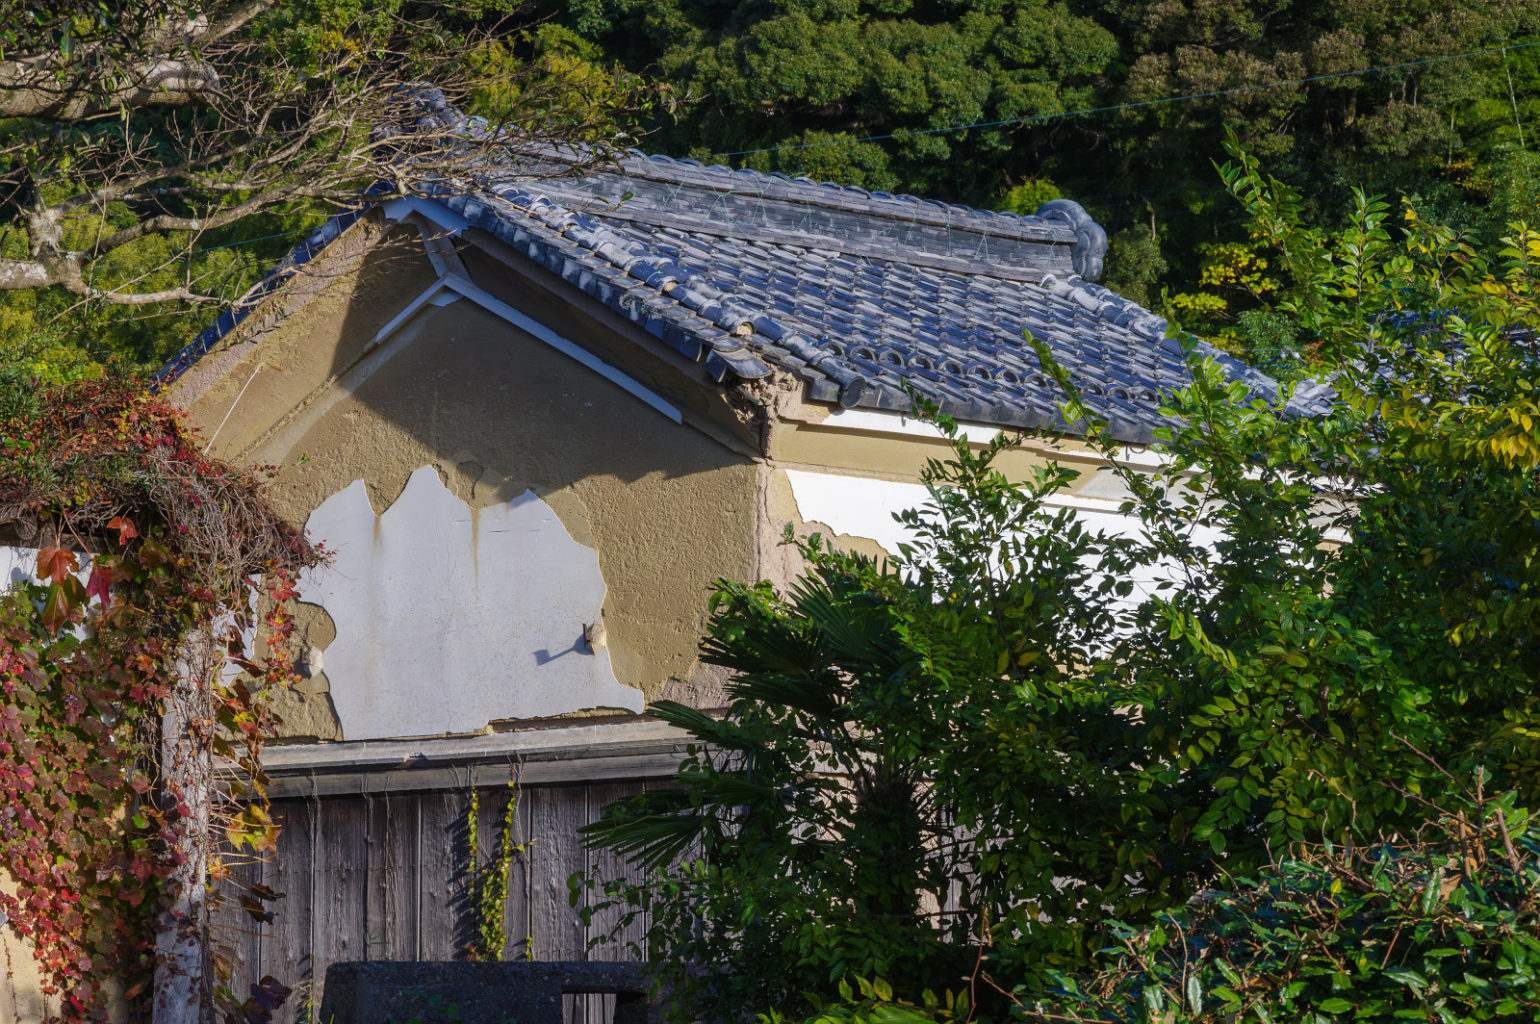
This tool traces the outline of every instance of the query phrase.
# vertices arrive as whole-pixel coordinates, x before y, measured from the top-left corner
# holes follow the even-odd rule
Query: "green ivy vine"
[[[260,753],[276,722],[267,698],[291,678],[287,650],[296,575],[323,554],[271,509],[254,478],[206,456],[182,412],[126,374],[46,387],[16,371],[0,371],[0,542],[37,550],[35,576],[0,593],[0,856],[18,890],[0,894],[0,909],[34,950],[48,993],[60,996],[60,1016],[69,1022],[104,1019],[108,978],[123,984],[132,1019],[147,1017],[157,970],[157,933],[199,936],[208,951],[207,899],[198,920],[167,920],[178,899],[177,869],[194,843],[207,866],[200,884],[212,888],[229,876],[229,850],[271,850],[276,834],[264,797]],[[270,978],[243,989],[234,982],[236,964],[209,952],[197,994],[236,1019],[264,1018],[286,992]],[[163,750],[190,750],[213,766],[219,786],[208,815],[202,795],[186,792]],[[257,885],[240,894],[241,904],[258,920],[272,919],[265,905],[279,895]],[[168,745],[164,722],[173,711],[183,733]]]

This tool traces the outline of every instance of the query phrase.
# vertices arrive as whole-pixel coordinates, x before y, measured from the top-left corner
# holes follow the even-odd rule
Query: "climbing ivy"
[[[270,978],[239,994],[233,990],[234,964],[208,952],[208,902],[201,891],[229,875],[228,850],[271,850],[276,833],[263,796],[260,751],[276,722],[267,698],[291,678],[286,649],[296,573],[320,560],[321,552],[271,510],[253,478],[206,456],[182,413],[123,372],[111,371],[100,379],[45,387],[15,368],[0,371],[0,529],[6,542],[36,549],[35,575],[0,594],[0,856],[19,891],[0,894],[0,908],[34,949],[47,992],[59,995],[61,1017],[70,1022],[104,1017],[103,981],[120,980],[131,1008],[145,1006],[168,935],[198,944],[212,970],[199,972],[195,986],[206,1007],[222,1002],[243,1019],[270,1013],[285,990]],[[241,904],[258,920],[272,919],[264,904],[278,895],[258,885],[240,895]],[[207,867],[189,880],[189,856]]]
[[[489,863],[481,863],[479,833],[480,800],[478,791],[472,787],[466,817],[469,903],[473,920],[473,938],[464,951],[467,960],[496,962],[502,959],[507,942],[507,915],[510,875],[515,861],[526,861],[533,840],[519,841],[517,828],[519,796],[516,772],[508,785],[508,794],[496,836],[496,846]],[[524,957],[531,958],[530,940],[525,938]]]

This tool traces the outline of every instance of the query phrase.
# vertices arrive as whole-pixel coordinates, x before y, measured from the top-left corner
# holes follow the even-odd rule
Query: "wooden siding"
[[[286,896],[275,904],[276,921],[257,926],[233,904],[222,908],[218,915],[219,937],[241,967],[234,981],[239,990],[268,974],[297,990],[274,1024],[304,1024],[318,1003],[327,965],[338,960],[459,959],[470,940],[472,926],[466,886],[468,788],[444,791],[397,791],[275,799],[272,809],[282,828],[277,854],[236,867],[242,877],[258,879]],[[576,870],[619,866],[584,850],[576,830],[597,818],[603,805],[658,783],[636,780],[520,787],[516,842],[533,841],[526,856],[513,865],[507,911],[508,959],[529,955],[538,960],[631,960],[623,942],[611,941],[589,953],[589,943],[606,932],[605,918],[586,927],[569,902],[568,877]],[[491,857],[510,790],[505,786],[479,787],[478,831],[483,862]],[[570,997],[568,1024],[597,1024],[610,1019],[614,997]],[[639,942],[643,926],[636,921],[623,938]]]

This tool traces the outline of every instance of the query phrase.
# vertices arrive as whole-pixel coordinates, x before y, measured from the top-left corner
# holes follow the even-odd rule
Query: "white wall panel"
[[[582,639],[585,624],[599,623],[605,592],[596,552],[575,542],[548,505],[532,492],[508,502],[474,511],[447,490],[432,467],[416,470],[399,498],[381,515],[374,514],[361,480],[321,503],[306,524],[312,537],[335,551],[334,564],[308,575],[300,589],[304,600],[322,605],[336,625],[337,638],[324,652],[324,668],[345,741],[474,732],[496,719],[536,718],[595,708],[641,710],[644,694],[617,682],[606,650],[591,651]]]

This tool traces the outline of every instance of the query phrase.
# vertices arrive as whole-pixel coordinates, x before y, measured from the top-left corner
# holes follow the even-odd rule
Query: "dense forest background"
[[[486,66],[536,63],[601,103],[638,76],[662,85],[671,101],[638,106],[646,150],[1026,213],[1060,194],[1081,201],[1112,236],[1107,284],[1262,362],[1292,346],[1266,308],[1282,285],[1214,171],[1228,129],[1254,150],[1268,172],[1295,186],[1323,230],[1350,205],[1350,190],[1416,198],[1421,215],[1488,239],[1540,209],[1540,0],[614,0],[547,0],[512,12],[502,0],[479,0],[467,9],[400,0],[383,6],[442,31],[446,46],[471,27],[497,24],[502,34],[469,50],[466,60]],[[21,329],[86,346],[92,360],[117,351],[148,367],[191,338],[210,316],[207,309],[110,310],[41,294],[0,299],[0,338]],[[300,209],[241,222],[188,257],[226,274],[234,293],[291,246],[323,210]],[[352,0],[296,0],[259,27],[288,49],[356,23],[365,6]],[[509,97],[488,88],[471,105],[490,115]],[[163,254],[147,251],[123,255],[153,265]]]
[[[1228,126],[1255,150],[1268,172],[1300,188],[1307,206],[1323,221],[1350,208],[1351,189],[1416,198],[1422,216],[1490,237],[1540,208],[1540,2],[1519,0],[752,0],[571,0],[546,38],[594,61],[612,61],[659,76],[692,101],[648,141],[654,150],[1024,213],[1059,194],[1081,201],[1112,236],[1107,282],[1125,294],[1253,351],[1276,345],[1267,318],[1240,314],[1264,306],[1278,284],[1248,243],[1240,209],[1224,192],[1214,168]],[[1251,91],[1170,102],[1149,102],[1236,89]],[[1439,58],[1502,47],[1511,49],[1451,60]]]

